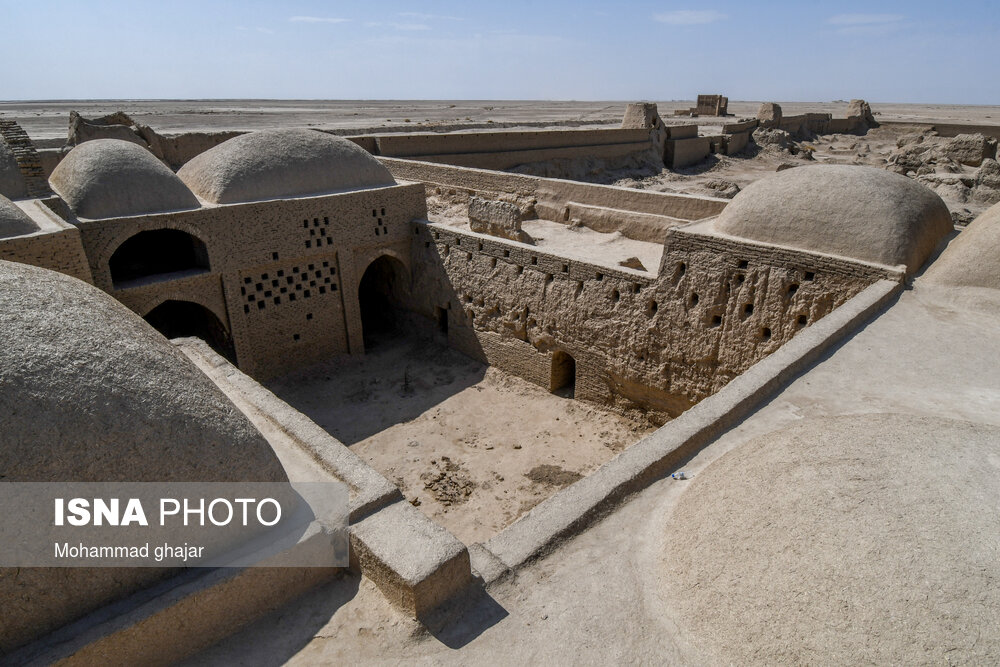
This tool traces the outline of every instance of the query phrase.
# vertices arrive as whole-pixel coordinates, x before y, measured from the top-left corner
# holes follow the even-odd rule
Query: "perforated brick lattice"
[[[287,303],[336,293],[339,288],[336,268],[331,261],[326,260],[319,262],[242,277],[241,292],[244,301],[243,308],[246,314]]]

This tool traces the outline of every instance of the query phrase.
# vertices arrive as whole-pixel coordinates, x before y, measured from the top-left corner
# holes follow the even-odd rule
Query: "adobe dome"
[[[871,414],[807,419],[745,442],[712,463],[688,482],[664,528],[662,596],[678,623],[701,646],[705,662],[715,664],[823,664],[861,660],[875,664],[996,663],[1000,656],[1000,589],[997,585],[996,537],[1000,530],[998,462],[1000,427],[934,417],[893,414]]]
[[[953,227],[948,209],[938,195],[912,179],[877,168],[845,165],[814,165],[785,170],[749,185],[732,200],[716,220],[714,226],[717,231],[742,238],[893,266],[903,264],[911,271],[919,268]]]
[[[922,277],[921,282],[955,286],[981,287],[995,289],[1000,289],[1000,204],[996,204],[980,215],[959,234],[930,266]]]
[[[3,140],[0,140],[0,196],[15,199],[27,197],[27,186],[19,167],[14,154]]]
[[[0,194],[0,239],[18,236],[35,232],[39,229],[33,220],[12,202],[4,196]]]
[[[207,202],[223,204],[323,194],[341,191],[387,186],[396,184],[388,170],[366,151],[348,140],[318,131],[303,129],[282,129],[255,132],[234,137],[192,159],[179,170],[178,175],[194,193]]]
[[[160,334],[109,295],[73,277],[24,264],[0,261],[0,335],[6,343],[0,349],[0,414],[4,415],[0,438],[0,465],[5,481],[284,481],[285,475],[268,443],[213,383]]]
[[[50,178],[50,184],[54,191],[63,198],[76,214],[85,218],[110,218],[198,208],[200,204],[195,197],[173,172],[146,149],[134,143],[116,139],[95,139],[80,144],[69,152],[55,168]]]

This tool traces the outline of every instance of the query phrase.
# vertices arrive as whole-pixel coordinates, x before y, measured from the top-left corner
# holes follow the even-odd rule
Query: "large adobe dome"
[[[79,216],[87,218],[110,218],[198,208],[199,203],[196,198],[171,170],[154,157],[148,150],[131,142],[114,139],[96,139],[82,143],[69,152],[57,166],[50,177],[50,185]]]
[[[715,222],[715,229],[723,233],[752,240],[842,256],[892,266],[905,264],[909,272],[919,268],[953,227],[949,212],[939,196],[911,179],[878,168],[843,165],[814,165],[786,170],[751,184],[735,197]]]
[[[1000,532],[1000,428],[993,425],[898,414],[873,414],[807,419],[746,442],[719,458],[688,482],[664,528],[662,596],[678,625],[692,634],[707,664],[822,664],[860,662],[875,664],[996,664],[1000,658],[999,590],[996,535]]]
[[[285,475],[268,443],[212,382],[154,329],[105,293],[70,276],[22,264],[0,261],[0,335],[6,344],[0,347],[0,411],[4,422],[0,434],[0,467],[5,481],[284,481]]]
[[[12,202],[4,196],[0,194],[0,239],[29,234],[38,231],[38,227],[31,218],[20,209]]]
[[[963,231],[958,235],[931,265],[923,276],[922,281],[946,285],[978,287],[1000,289],[1000,204],[996,204],[980,215]]]
[[[19,167],[14,154],[3,140],[0,140],[0,196],[16,199],[27,197],[27,186]]]
[[[223,204],[323,194],[341,191],[394,185],[395,181],[386,168],[362,148],[345,139],[317,131],[302,129],[284,129],[255,132],[235,137],[195,157],[179,170],[178,175],[197,195],[207,202]]]

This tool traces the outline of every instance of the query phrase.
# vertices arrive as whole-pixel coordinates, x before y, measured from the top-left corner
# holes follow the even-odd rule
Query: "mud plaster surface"
[[[467,544],[486,540],[561,487],[590,472],[653,429],[649,426],[552,393],[494,368],[488,368],[437,342],[415,336],[383,341],[363,358],[340,358],[270,382],[269,388],[333,435],[397,485],[408,500]]]

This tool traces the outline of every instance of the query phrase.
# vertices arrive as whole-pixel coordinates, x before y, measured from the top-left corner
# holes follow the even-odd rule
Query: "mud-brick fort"
[[[609,165],[679,167],[711,152],[736,154],[760,120],[729,124],[718,137],[702,137],[692,125],[665,125],[653,105],[630,105],[620,129],[389,134],[343,137],[315,130],[289,129],[165,139],[116,117],[90,125],[78,118],[75,146],[59,153],[40,153],[14,123],[0,123],[0,299],[5,345],[0,354],[0,403],[5,411],[0,470],[6,481],[119,480],[281,480],[304,468],[350,487],[352,571],[370,579],[397,608],[423,623],[473,591],[506,580],[691,458],[889,305],[917,280],[940,289],[995,288],[996,208],[956,236],[949,210],[936,194],[911,178],[873,167],[822,164],[783,170],[751,184],[731,200],[656,192],[532,175],[598,160]],[[398,331],[419,331],[482,363],[556,393],[617,413],[642,415],[660,429],[542,502],[485,542],[465,545],[406,500],[393,482],[260,384],[344,355],[363,360],[366,350]],[[74,571],[0,571],[0,596],[14,621],[0,633],[0,647],[30,662],[71,658],[84,662],[122,650],[135,657],[182,658],[337,576],[335,571],[276,568],[192,575]],[[843,132],[864,132],[864,118],[810,117],[792,121]],[[713,97],[686,113],[725,113],[726,99]],[[175,640],[196,612],[200,628],[181,649]]]

